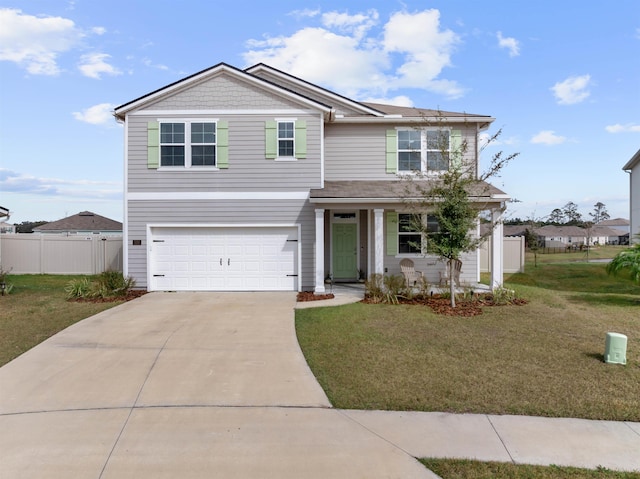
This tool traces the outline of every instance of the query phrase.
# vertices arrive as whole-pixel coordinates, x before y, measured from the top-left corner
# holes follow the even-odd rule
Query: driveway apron
[[[408,454],[332,407],[307,365],[296,340],[294,322],[295,293],[152,293],[77,323],[0,368],[0,467],[4,478],[131,478],[276,477],[280,478],[373,477],[435,477]]]

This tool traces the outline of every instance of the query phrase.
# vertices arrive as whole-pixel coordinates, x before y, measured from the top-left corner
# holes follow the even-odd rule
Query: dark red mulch
[[[499,306],[493,302],[491,295],[478,296],[472,300],[466,299],[461,299],[456,301],[456,307],[452,309],[449,298],[435,295],[434,296],[418,297],[409,299],[405,298],[398,298],[400,304],[404,304],[428,306],[437,314],[449,316],[471,317],[482,314],[482,308],[486,306]],[[523,299],[515,299],[508,304],[510,305],[523,305],[529,302]],[[365,296],[364,303],[375,303]]]
[[[332,299],[335,297],[333,293],[325,294],[316,294],[311,291],[305,291],[297,293],[297,302],[304,302],[321,300]]]
[[[103,303],[121,301],[129,301],[137,298],[142,296],[148,292],[145,290],[130,290],[125,297],[119,296],[100,298],[77,298],[71,299],[68,301],[82,302]]]

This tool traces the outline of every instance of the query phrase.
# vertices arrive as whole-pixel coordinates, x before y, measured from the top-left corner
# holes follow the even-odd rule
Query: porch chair
[[[453,269],[452,273],[454,282],[456,286],[460,287],[460,274],[462,266],[462,261],[458,260],[454,260]],[[449,274],[449,270],[448,261],[445,264],[445,269],[442,271],[440,271],[440,286],[445,286],[450,282]]]
[[[407,287],[411,287],[416,286],[417,282],[422,280],[423,276],[423,272],[414,270],[414,262],[407,258],[405,258],[400,261],[400,266],[402,273],[404,276]]]

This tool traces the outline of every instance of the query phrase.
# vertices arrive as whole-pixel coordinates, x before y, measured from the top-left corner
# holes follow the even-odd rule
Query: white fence
[[[122,236],[115,236],[109,237],[97,235],[60,236],[56,235],[21,234],[1,234],[0,239],[0,264],[5,271],[10,270],[12,274],[97,274],[107,270],[122,271],[123,241]]]
[[[524,237],[503,237],[503,273],[509,273],[524,272],[525,256],[525,241]],[[480,272],[490,272],[490,266],[491,236],[480,247]]]

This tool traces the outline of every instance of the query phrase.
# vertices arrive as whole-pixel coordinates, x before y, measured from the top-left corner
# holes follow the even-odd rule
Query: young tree
[[[597,224],[602,221],[610,219],[610,215],[608,213],[605,205],[601,202],[597,202],[594,206],[593,212],[588,213],[592,217],[593,223]]]
[[[554,208],[548,218],[548,222],[554,224],[562,224],[564,221],[564,214],[562,210],[558,208]]]
[[[609,262],[606,269],[607,273],[615,276],[624,271],[629,271],[632,280],[640,284],[640,242],[637,242],[632,248],[626,249],[617,254],[611,262]]]
[[[534,255],[534,267],[537,268],[537,254],[540,248],[540,238],[536,231],[540,226],[540,220],[535,218],[535,214],[529,218],[528,222],[528,226],[525,230],[524,235],[526,244],[529,249]]]
[[[520,153],[505,155],[500,151],[493,156],[486,171],[480,174],[476,171],[475,164],[467,164],[464,160],[469,145],[464,140],[456,151],[450,149],[449,136],[443,133],[438,139],[440,154],[448,163],[448,169],[441,172],[435,180],[419,172],[406,176],[405,202],[415,212],[413,228],[426,238],[426,253],[435,254],[446,261],[450,280],[450,290],[451,306],[455,308],[455,299],[454,266],[462,254],[475,250],[484,239],[473,234],[481,213],[485,206],[473,201],[470,196],[481,197],[488,187],[487,180],[498,175],[501,170]],[[422,215],[427,211],[436,218],[438,225],[435,232]],[[502,131],[500,130],[489,138],[480,151],[497,140]],[[431,181],[416,181],[420,179],[426,179]]]

